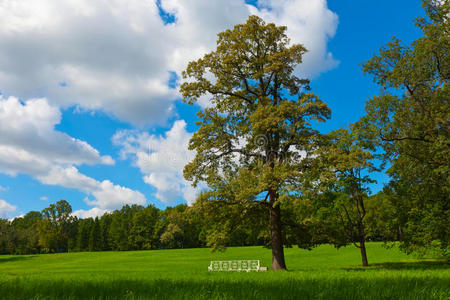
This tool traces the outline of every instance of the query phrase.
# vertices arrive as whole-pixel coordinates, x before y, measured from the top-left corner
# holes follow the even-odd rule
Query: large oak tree
[[[218,34],[217,49],[196,61],[190,62],[183,74],[185,81],[180,88],[184,101],[192,104],[202,96],[210,96],[210,106],[199,112],[199,128],[190,141],[189,148],[196,151],[195,159],[185,166],[184,176],[195,185],[199,182],[205,182],[209,188],[207,200],[219,204],[224,207],[237,207],[250,223],[253,210],[257,216],[261,210],[266,211],[264,219],[269,228],[272,251],[272,270],[286,269],[283,246],[286,240],[283,231],[282,205],[301,193],[302,170],[308,167],[312,152],[316,147],[319,133],[311,127],[311,120],[325,121],[330,115],[330,110],[317,96],[310,92],[309,81],[296,77],[294,70],[301,62],[306,50],[304,46],[299,44],[291,45],[286,33],[286,27],[267,24],[258,16],[250,16],[245,24],[236,25],[232,30],[227,30]],[[223,235],[217,234],[217,240],[221,240]]]

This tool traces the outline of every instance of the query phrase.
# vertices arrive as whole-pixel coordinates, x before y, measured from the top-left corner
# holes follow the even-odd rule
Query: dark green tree
[[[316,151],[317,157],[315,161],[316,165],[308,171],[311,174],[316,174],[312,178],[312,186],[323,187],[332,191],[319,196],[325,196],[330,202],[324,204],[330,206],[331,210],[337,215],[337,221],[342,225],[342,229],[347,235],[347,241],[353,242],[356,247],[360,248],[363,266],[368,266],[367,253],[365,244],[367,239],[366,220],[367,211],[366,202],[370,194],[369,185],[375,182],[370,176],[371,172],[379,171],[374,162],[376,155],[372,153],[376,151],[371,134],[366,135],[366,132],[360,128],[360,124],[353,124],[347,129],[336,130],[329,133],[323,146]],[[342,245],[341,240],[337,244]],[[329,217],[326,213],[324,216]]]
[[[76,229],[74,225],[76,218],[71,215],[72,209],[69,203],[65,200],[60,200],[55,204],[51,204],[49,207],[42,210],[42,220],[39,221],[38,225],[39,241],[39,245],[43,248],[44,252],[68,252],[68,243],[69,239],[74,237],[76,233]]]
[[[3,254],[14,254],[14,252],[16,241],[16,235],[14,230],[10,222],[6,219],[0,219],[0,253]]]
[[[109,234],[112,218],[110,214],[109,213],[105,213],[100,219],[101,236],[101,240],[102,250],[104,251],[111,250],[111,247],[109,243]]]
[[[25,216],[21,217],[15,218],[11,222],[11,227],[14,233],[15,237],[14,254],[22,254],[39,253],[40,251],[38,230],[37,229],[38,223],[42,218],[41,212],[36,211],[29,211]]]
[[[109,230],[108,236],[110,241],[108,241],[110,245],[112,250],[126,250],[128,249],[127,226],[126,221],[124,217],[120,211],[114,211],[111,215],[111,224]]]
[[[449,242],[450,215],[449,211],[450,177],[450,106],[449,102],[450,94],[448,83],[450,75],[450,26],[449,22],[450,8],[450,1],[428,1],[423,1],[426,17],[416,19],[416,25],[423,31],[423,36],[415,41],[409,46],[405,46],[396,38],[380,49],[378,54],[364,64],[363,71],[373,76],[375,82],[381,86],[383,92],[368,101],[366,107],[367,116],[363,120],[378,138],[381,147],[390,166],[388,172],[392,179],[385,192],[396,208],[396,217],[402,230],[402,247],[408,251],[426,249],[436,246],[445,252],[448,248]]]
[[[160,237],[160,241],[165,248],[185,248],[188,231],[189,221],[187,217],[188,214],[186,210],[188,205],[179,205],[177,206],[166,209],[165,220],[166,225],[164,231]]]
[[[98,217],[96,217],[93,222],[90,229],[88,245],[89,251],[98,251],[102,250],[103,246],[102,244],[101,233],[102,235],[100,224]]]
[[[76,238],[75,247],[76,251],[80,251],[80,252],[89,250],[89,236],[91,229],[93,221],[93,219],[91,218],[86,218],[84,219],[80,219],[78,222],[77,234]]]
[[[158,239],[155,238],[155,226],[158,221],[160,211],[151,204],[142,210],[135,213],[132,219],[132,225],[130,233],[130,239],[133,245],[133,248],[143,250],[156,249],[158,244]]]

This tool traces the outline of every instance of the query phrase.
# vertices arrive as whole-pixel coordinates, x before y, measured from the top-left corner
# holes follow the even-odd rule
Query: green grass
[[[270,266],[271,255],[270,250],[259,247],[243,247],[229,248],[225,253],[212,253],[207,249],[193,249],[117,252],[80,253],[16,256],[0,256],[0,299],[193,299],[393,299],[450,299],[450,267],[448,262],[430,259],[418,260],[404,254],[396,249],[384,249],[380,243],[368,243],[369,268],[359,267],[360,261],[359,249],[351,246],[337,250],[327,244],[310,251],[294,248],[286,249],[286,259],[289,272],[261,272],[243,273],[207,272],[209,260],[243,259],[260,259],[263,266]]]

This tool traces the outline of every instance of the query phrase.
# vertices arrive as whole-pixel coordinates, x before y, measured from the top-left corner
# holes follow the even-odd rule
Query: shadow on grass
[[[13,262],[26,260],[31,259],[37,256],[15,256],[4,258],[3,259],[0,255],[0,263]]]
[[[385,270],[422,270],[420,271],[427,270],[443,270],[450,269],[450,262],[447,260],[440,260],[436,261],[427,261],[405,262],[391,262],[371,264],[367,267],[344,268],[344,270],[351,271],[361,271],[380,270],[384,269]]]

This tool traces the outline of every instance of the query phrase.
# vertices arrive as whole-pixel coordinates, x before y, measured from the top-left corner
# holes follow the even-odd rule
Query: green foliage
[[[105,214],[101,217],[80,219],[71,216],[71,205],[63,199],[40,212],[31,212],[24,216],[16,218],[11,221],[0,219],[0,254],[22,254],[68,252],[100,251],[117,250],[121,251],[132,250],[145,250],[167,248],[201,247],[205,245],[204,237],[201,236],[202,224],[201,216],[183,204],[175,207],[168,207],[163,212],[151,205],[145,208],[141,206],[125,206],[121,209]],[[170,233],[175,234],[175,238],[170,242],[166,239]],[[179,227],[179,232],[174,231],[174,226]]]
[[[132,219],[135,213],[136,213],[144,208],[141,206],[134,205],[132,206],[126,205],[119,210],[114,211],[111,215],[111,223],[108,234],[108,240],[109,244],[113,250],[121,250],[121,251],[133,249],[132,238],[129,234],[131,230],[132,224]]]
[[[165,226],[165,230],[161,235],[160,240],[162,244],[165,248],[184,248],[185,240],[185,236],[184,231],[188,225],[188,221],[184,214],[186,211],[187,205],[179,205],[175,207],[166,211],[164,215]]]
[[[130,232],[130,236],[131,242],[134,246],[135,249],[156,249],[158,244],[157,236],[155,230],[156,224],[159,220],[159,216],[160,210],[151,205],[150,205],[140,211],[136,212],[132,218],[132,226]]]
[[[40,249],[37,226],[42,217],[41,213],[36,211],[31,211],[21,218],[16,218],[11,222],[10,227],[10,234],[14,236],[14,246],[10,245],[14,254],[20,254],[39,253]]]
[[[393,204],[382,190],[376,194],[368,197],[365,202],[367,213],[365,220],[365,225],[367,232],[368,240],[375,241],[383,241],[387,242],[392,241],[397,241],[402,239],[402,234],[400,224],[396,217],[396,209]]]
[[[450,73],[450,52],[449,23],[450,3],[446,1],[422,1],[428,18],[416,18],[416,24],[422,31],[424,35],[409,46],[403,46],[398,39],[394,39],[381,49],[380,53],[365,63],[363,68],[364,72],[373,76],[375,82],[383,88],[383,93],[370,99],[366,106],[367,115],[363,120],[366,127],[378,136],[378,141],[384,152],[384,157],[390,166],[388,172],[392,179],[384,194],[391,200],[396,212],[395,222],[400,224],[402,235],[402,245],[408,251],[429,248],[437,242],[445,253],[449,243],[450,215],[449,211],[450,177],[450,144],[449,140],[450,128],[450,92],[448,84]]]
[[[375,182],[370,176],[372,172],[379,171],[374,162],[377,155],[373,154],[375,148],[371,134],[360,128],[360,124],[352,124],[350,128],[332,131],[324,138],[322,146],[317,149],[313,167],[308,170],[310,190],[308,196],[317,199],[323,198],[312,205],[317,209],[316,217],[330,227],[328,240],[338,246],[352,242],[361,250],[363,266],[368,266],[365,244],[367,238],[366,221],[367,209],[366,204],[369,193],[369,185]],[[339,224],[344,235],[337,233],[335,224]]]
[[[91,223],[91,227],[90,229],[88,245],[89,251],[98,251],[102,250],[103,246],[101,243],[102,242],[101,235],[101,231],[99,219],[96,217],[93,223]]]
[[[295,76],[294,70],[301,62],[306,49],[300,44],[291,45],[285,33],[286,27],[267,24],[258,16],[250,16],[245,24],[236,25],[232,30],[227,30],[218,34],[217,48],[200,59],[189,63],[183,74],[185,81],[180,88],[184,101],[192,105],[202,94],[210,97],[211,106],[199,112],[199,128],[190,140],[189,149],[196,150],[196,156],[184,169],[185,178],[192,181],[194,185],[204,181],[212,191],[202,198],[210,202],[216,202],[214,209],[208,210],[215,215],[226,214],[232,211],[260,214],[260,207],[270,214],[271,244],[275,252],[274,262],[278,260],[281,269],[285,269],[282,244],[289,242],[283,236],[283,225],[280,206],[294,194],[302,194],[302,171],[307,168],[311,153],[316,147],[319,133],[311,127],[311,120],[324,121],[330,116],[330,110],[317,96],[310,92],[309,81]],[[215,247],[225,247],[233,228],[238,229],[232,220],[226,221],[224,216],[218,216],[216,220],[225,220],[208,234],[209,244]],[[231,208],[225,210],[218,208],[217,203]]]
[[[86,219],[81,219],[78,221],[77,232],[76,245],[74,250],[77,251],[88,251],[89,249],[89,235],[91,231],[93,221],[91,217]]]
[[[68,245],[69,239],[72,239],[75,235],[76,231],[73,225],[75,218],[71,215],[72,209],[69,203],[65,200],[59,200],[56,204],[52,204],[47,208],[42,211],[42,219],[38,221],[39,244],[44,252],[66,252],[68,249]]]
[[[269,245],[270,238],[269,229],[266,221],[264,220],[267,215],[266,209],[252,201],[241,201],[231,200],[234,193],[230,193],[226,194],[225,191],[219,190],[201,193],[192,207],[192,212],[198,213],[201,219],[206,241],[206,245],[214,250],[224,250],[226,246],[249,245]]]
[[[204,246],[204,243],[200,236],[200,232],[202,229],[202,223],[201,216],[194,210],[186,205],[178,205],[174,207],[166,209],[162,214],[162,221],[164,229],[161,234],[160,241],[164,248],[187,248]]]

